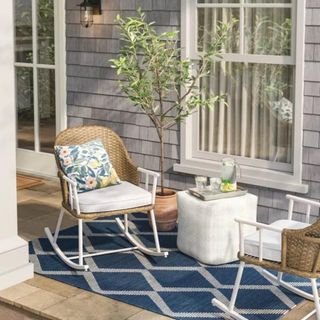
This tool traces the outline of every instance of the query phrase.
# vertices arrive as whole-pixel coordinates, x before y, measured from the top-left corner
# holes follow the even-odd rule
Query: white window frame
[[[261,186],[294,192],[308,193],[308,185],[302,183],[302,153],[303,119],[304,75],[304,48],[305,26],[305,0],[295,0],[293,5],[292,34],[292,41],[291,56],[286,57],[272,56],[263,56],[264,61],[277,64],[281,63],[295,65],[295,72],[294,76],[295,82],[295,108],[293,128],[293,145],[294,147],[292,164],[276,163],[272,163],[266,160],[251,159],[246,157],[234,156],[241,164],[241,177],[239,181],[247,184]],[[173,170],[190,174],[198,174],[210,176],[216,176],[220,174],[221,164],[221,159],[227,155],[223,154],[204,152],[197,149],[198,143],[198,112],[186,119],[186,120],[181,126],[181,147],[180,164],[175,164]],[[197,4],[197,0],[185,0],[181,2],[181,38],[182,58],[198,59],[197,44],[197,7],[215,6],[221,7],[221,4]],[[225,54],[224,60],[254,63],[261,62],[261,55],[251,55],[245,58],[241,55],[244,49],[242,45],[240,48],[240,54]],[[275,4],[269,3],[263,3],[259,4],[250,4],[250,7],[274,7]],[[239,7],[239,4],[223,4],[224,7]],[[276,4],[281,8],[291,7],[291,4]],[[246,7],[244,0],[240,0],[241,6]],[[240,34],[240,38],[244,36]]]

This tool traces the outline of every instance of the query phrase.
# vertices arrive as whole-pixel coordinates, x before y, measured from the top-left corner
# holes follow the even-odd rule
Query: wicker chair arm
[[[146,176],[145,181],[145,188],[148,192],[149,190],[149,177],[150,175],[153,179],[152,184],[152,188],[151,192],[152,196],[152,204],[156,203],[155,202],[156,192],[157,184],[157,180],[160,176],[160,174],[156,172],[139,167],[137,170],[142,173]]]
[[[320,202],[309,199],[303,198],[288,194],[286,197],[289,200],[288,217],[289,220],[292,220],[293,216],[293,209],[295,202],[300,203],[306,206],[306,210],[305,214],[306,214],[305,218],[305,222],[308,223],[310,222],[311,208],[314,207],[320,207]]]
[[[259,234],[259,259],[262,259],[263,255],[263,250],[263,248],[264,250],[262,238],[263,240],[262,234],[264,230],[267,230],[279,233],[283,232],[282,231],[282,229],[272,226],[261,223],[258,222],[245,220],[238,218],[234,220],[239,224],[239,255],[242,256],[244,255],[244,232],[243,228],[245,225],[254,227],[258,230]]]
[[[290,199],[296,201],[294,202],[298,202],[311,205],[313,206],[320,207],[320,202],[304,198],[288,194],[287,196],[286,194],[286,198],[290,200]]]
[[[68,203],[69,195],[68,185],[67,181],[63,178],[65,176],[63,172],[60,170],[59,169],[57,174],[59,178],[61,187],[61,191],[62,195],[63,203]]]
[[[68,204],[71,208],[73,210],[75,206],[76,213],[80,215],[80,211],[79,202],[77,188],[77,183],[68,177],[61,171],[59,169],[58,175],[60,179],[61,185],[62,186],[63,200],[64,204]]]
[[[68,183],[72,185],[71,186],[74,188],[77,187],[77,183],[65,175],[64,174],[62,178]]]
[[[256,227],[258,229],[263,229],[276,232],[282,232],[282,229],[265,224],[253,221],[246,220],[237,218],[236,217],[235,222],[236,222],[240,224],[248,225]]]
[[[296,230],[288,229],[284,229],[282,233],[282,258],[281,260],[283,268],[288,268],[293,269],[304,272],[308,272],[314,274],[320,271],[320,234],[315,231],[319,230],[319,224],[315,224],[305,228]]]
[[[142,173],[146,173],[145,174],[153,176],[159,178],[160,176],[161,175],[157,172],[149,170],[139,167],[138,166],[137,170]]]

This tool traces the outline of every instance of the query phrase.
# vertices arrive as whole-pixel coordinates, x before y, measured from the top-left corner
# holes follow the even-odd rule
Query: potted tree
[[[207,50],[199,56],[199,63],[195,65],[190,59],[180,59],[180,50],[178,46],[178,31],[157,33],[152,23],[146,22],[144,13],[138,10],[138,16],[123,19],[118,15],[116,19],[119,25],[121,33],[122,48],[118,58],[110,60],[118,75],[121,76],[120,87],[132,102],[149,117],[155,128],[160,142],[160,184],[157,194],[155,211],[158,229],[162,231],[169,230],[175,227],[177,218],[176,199],[176,192],[164,187],[164,135],[165,131],[178,124],[200,107],[207,108],[212,108],[217,101],[225,101],[222,95],[209,96],[199,92],[199,82],[203,77],[208,76],[211,63],[221,52],[231,26],[227,24],[220,24],[212,38],[212,42],[207,45]]]

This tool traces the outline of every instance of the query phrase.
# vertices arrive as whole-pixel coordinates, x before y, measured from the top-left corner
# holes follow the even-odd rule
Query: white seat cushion
[[[123,180],[120,184],[90,191],[78,194],[80,207],[80,211],[83,213],[103,212],[127,209],[149,205],[152,203],[152,197],[151,193],[137,186]]]
[[[282,240],[281,237],[281,233],[276,232],[267,230],[264,230],[262,238],[263,246],[263,258],[269,260],[280,262],[281,260],[281,244]],[[245,237],[244,242],[244,253],[255,257],[259,257],[259,231],[257,231]],[[300,222],[291,220],[279,220],[269,225],[282,229],[286,228],[289,229],[301,229],[306,227],[310,225],[310,224]]]

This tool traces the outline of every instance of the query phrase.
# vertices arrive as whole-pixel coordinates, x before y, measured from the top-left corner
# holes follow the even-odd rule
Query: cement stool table
[[[239,229],[238,224],[233,219],[238,218],[252,221],[256,221],[257,211],[257,196],[248,193],[242,196],[231,198],[208,201],[203,201],[191,195],[186,191],[177,192],[178,216],[179,216],[178,227],[177,247],[181,252],[194,258],[203,263],[215,265],[228,263],[237,260],[237,254],[239,250]],[[244,235],[255,232],[255,228],[247,225],[244,229]]]

